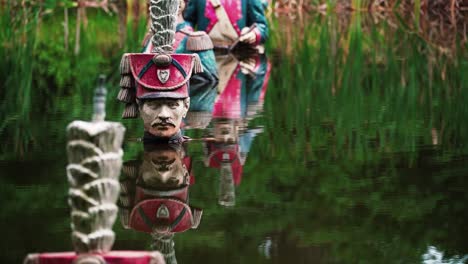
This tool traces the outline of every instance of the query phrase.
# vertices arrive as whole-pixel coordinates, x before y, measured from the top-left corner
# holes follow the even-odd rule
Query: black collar
[[[144,144],[181,144],[188,140],[188,137],[183,136],[180,130],[176,133],[176,134],[169,138],[164,138],[155,136],[147,132],[145,132],[142,140]]]

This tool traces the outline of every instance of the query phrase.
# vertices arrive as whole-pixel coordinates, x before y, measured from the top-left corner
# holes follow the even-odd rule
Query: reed
[[[291,54],[286,54],[287,50],[274,50],[274,70],[279,74],[274,74],[267,103],[267,114],[276,118],[266,120],[267,126],[273,131],[280,129],[287,133],[272,133],[268,139],[277,142],[291,141],[292,145],[305,145],[317,150],[330,144],[339,151],[332,158],[354,157],[360,160],[368,160],[376,157],[365,155],[374,151],[381,152],[393,152],[408,151],[414,154],[419,144],[431,144],[431,127],[438,118],[433,115],[449,115],[434,105],[434,101],[447,103],[457,99],[459,111],[464,112],[465,108],[459,98],[464,97],[466,92],[461,83],[463,67],[457,66],[467,56],[463,52],[457,53],[459,57],[446,56],[416,35],[407,34],[404,30],[387,28],[390,32],[383,32],[361,28],[361,17],[355,14],[350,20],[351,26],[348,31],[338,31],[339,25],[328,27],[309,26],[304,29],[305,35],[315,39],[296,39],[299,43]],[[320,18],[312,25],[325,25],[328,18]],[[446,98],[441,94],[456,91],[457,97]],[[272,107],[279,104],[290,106],[285,110]],[[430,120],[425,116],[427,109],[431,109]],[[287,43],[287,39],[277,39],[276,43]],[[272,152],[275,147],[263,142]],[[305,156],[305,152],[296,152],[298,157]],[[436,88],[439,98],[434,98]],[[456,134],[459,128],[451,131]],[[449,81],[447,77],[448,72],[451,76]],[[369,141],[375,142],[369,145]]]
[[[30,150],[40,149],[50,142],[50,136],[55,136],[54,141],[64,141],[63,127],[72,120],[90,118],[92,106],[92,96],[97,76],[101,73],[107,73],[109,80],[109,98],[115,98],[118,89],[112,89],[119,76],[117,66],[123,52],[141,50],[141,45],[138,40],[142,39],[146,31],[146,20],[141,18],[135,31],[133,25],[128,27],[127,39],[123,49],[118,48],[119,38],[117,31],[118,17],[96,9],[87,11],[88,22],[82,29],[80,45],[82,51],[76,56],[71,49],[67,49],[64,34],[62,9],[56,7],[45,10],[33,5],[24,8],[14,5],[15,1],[8,1],[6,6],[0,9],[2,16],[0,23],[4,29],[0,34],[0,42],[2,46],[0,53],[3,59],[1,65],[2,71],[1,76],[6,88],[1,91],[0,136],[6,141],[0,148],[2,159],[6,159],[30,156]],[[76,17],[76,10],[69,9],[70,44],[74,42]],[[119,120],[120,116],[115,112],[110,111],[109,119]],[[107,100],[109,109],[117,109],[112,99]],[[58,122],[45,122],[50,118]],[[11,12],[16,12],[16,16],[11,16]]]
[[[304,11],[317,11],[322,12],[326,11],[342,13],[348,11],[369,11],[373,12],[397,10],[405,10],[411,12],[417,16],[421,13],[427,15],[428,12],[446,11],[449,13],[445,16],[449,17],[456,13],[468,10],[468,1],[464,0],[382,0],[336,0],[318,1],[314,0],[303,2],[305,1],[287,0],[279,0],[274,3],[273,11],[278,14],[283,14],[300,13]]]
[[[0,51],[0,55],[3,59],[3,63],[1,63],[0,77],[4,83],[4,89],[2,89],[0,111],[0,134],[6,134],[7,138],[12,139],[5,143],[16,151],[22,153],[27,150],[28,146],[24,143],[34,139],[28,127],[31,121],[30,114],[30,108],[33,90],[32,83],[34,62],[30,60],[33,56],[33,51],[36,44],[36,27],[38,24],[38,14],[32,10],[14,7],[8,2],[5,8],[6,13],[16,12],[17,17],[6,16],[2,16],[1,21],[2,25],[13,25],[5,28],[0,34],[0,41],[3,47]]]
[[[465,225],[463,190],[468,186],[464,161],[467,154],[468,78],[467,47],[457,32],[455,46],[445,44],[441,50],[437,40],[427,38],[437,31],[420,32],[416,22],[395,15],[371,16],[354,12],[338,16],[312,16],[279,18],[271,21],[272,35],[267,47],[273,66],[263,116],[249,122],[250,127],[263,126],[265,132],[257,136],[247,159],[241,184],[236,188],[237,206],[233,211],[216,206],[219,171],[204,167],[202,143],[190,143],[188,154],[193,158],[196,183],[190,187],[190,202],[204,209],[203,223],[197,231],[176,235],[177,259],[189,261],[194,250],[213,257],[251,248],[245,256],[258,258],[257,248],[264,236],[305,249],[321,248],[333,263],[374,262],[385,254],[390,262],[396,259],[409,263],[419,262],[428,244],[437,243],[443,245],[445,252],[466,253],[464,237],[456,236]],[[2,143],[2,160],[52,160],[38,176],[33,163],[22,163],[30,171],[20,178],[18,169],[7,170],[2,168],[2,201],[21,201],[16,214],[11,204],[2,215],[9,228],[7,235],[28,234],[12,241],[4,241],[24,250],[8,257],[9,262],[18,262],[28,250],[41,251],[66,250],[62,242],[68,240],[68,214],[58,201],[67,188],[57,183],[63,175],[64,126],[72,120],[91,118],[91,97],[97,75],[102,72],[109,76],[107,112],[110,120],[120,120],[121,106],[113,101],[118,90],[118,64],[121,52],[138,51],[147,24],[142,20],[135,32],[129,24],[127,41],[123,50],[118,48],[118,34],[106,34],[116,31],[117,19],[99,11],[88,12],[89,25],[83,30],[81,55],[75,56],[63,48],[62,35],[59,14],[41,18],[41,27],[32,26],[33,37],[26,42],[18,37],[22,31],[12,27],[0,33],[2,45],[9,49],[0,49],[3,60],[1,73],[9,89],[2,89]],[[151,240],[145,235],[136,235],[117,226],[117,248],[144,248]],[[139,137],[142,130],[140,120],[124,121],[130,138]],[[126,160],[141,155],[141,144],[127,142]],[[42,218],[49,229],[32,230],[29,218]],[[32,240],[29,234],[55,237],[38,245],[31,245],[26,242]],[[35,204],[48,212],[38,217],[36,208],[29,213],[27,202],[38,200]],[[18,189],[19,183],[37,184],[31,189]],[[12,144],[27,145],[28,151],[16,151]],[[15,133],[29,133],[29,139],[14,138]],[[203,132],[195,131],[189,134],[195,138],[202,136]],[[20,95],[30,95],[28,101],[16,98]],[[8,24],[7,16],[1,16],[2,25]],[[70,12],[71,30],[75,14]],[[22,113],[28,122],[17,120]],[[445,232],[437,228],[445,225],[449,230]],[[20,66],[31,62],[31,69]],[[33,50],[23,49],[23,43]],[[227,253],[219,248],[230,248]]]
[[[188,153],[193,159],[197,184],[190,187],[190,202],[205,209],[203,223],[198,230],[178,235],[176,243],[178,259],[189,261],[195,250],[212,257],[223,248],[230,248],[223,256],[249,248],[246,253],[231,259],[248,261],[258,257],[260,238],[267,237],[302,248],[323,248],[332,263],[372,262],[398,259],[410,263],[418,262],[427,245],[439,242],[447,253],[466,254],[465,238],[457,234],[467,225],[462,195],[467,184],[466,175],[468,96],[468,78],[467,45],[460,33],[463,23],[458,21],[456,33],[440,36],[442,32],[418,27],[411,16],[384,14],[376,25],[373,17],[355,12],[344,15],[281,17],[271,21],[272,33],[268,48],[273,67],[263,115],[249,123],[250,127],[263,126],[265,132],[257,136],[247,159],[241,184],[236,190],[237,206],[234,211],[217,207],[218,170],[205,168],[201,143],[190,144]],[[28,16],[28,23],[11,24],[10,5],[2,10],[0,38],[0,73],[5,89],[0,90],[1,103],[0,116],[1,160],[48,159],[54,162],[40,164],[39,170],[20,178],[18,169],[2,170],[1,186],[2,200],[18,202],[7,206],[1,216],[9,228],[4,234],[15,239],[2,241],[22,250],[9,254],[7,263],[18,262],[28,250],[41,251],[67,250],[63,241],[69,240],[67,209],[61,194],[66,192],[66,185],[57,184],[63,176],[64,126],[74,119],[91,118],[91,96],[99,73],[108,74],[107,114],[109,120],[120,120],[121,106],[113,101],[118,91],[118,62],[123,51],[139,51],[141,39],[146,31],[146,20],[142,18],[135,29],[131,21],[127,27],[127,42],[120,50],[117,30],[118,18],[96,10],[88,13],[90,23],[83,29],[81,51],[77,57],[64,49],[61,10],[41,18],[37,9],[21,10],[17,17]],[[149,237],[124,230],[117,225],[118,248],[142,248],[149,244]],[[139,120],[123,121],[130,139],[139,137],[142,130]],[[141,156],[141,144],[127,142],[126,159]],[[42,245],[30,245],[31,235],[18,238],[18,234],[33,234],[39,237],[55,236],[55,240],[44,240]],[[413,15],[412,1],[385,1],[399,12],[408,5]],[[360,0],[353,3],[364,10],[373,1]],[[46,228],[39,230],[28,219],[37,219]],[[33,187],[23,188],[9,182],[30,183]],[[74,29],[74,11],[70,10],[70,29]],[[203,132],[196,131],[189,134],[196,138],[202,136]],[[447,14],[446,6],[433,6]],[[422,25],[428,15],[420,12]],[[444,26],[453,25],[444,20]]]

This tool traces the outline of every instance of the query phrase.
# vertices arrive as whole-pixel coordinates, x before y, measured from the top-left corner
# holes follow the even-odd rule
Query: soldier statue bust
[[[128,53],[123,56],[121,67],[121,89],[118,96],[119,100],[126,103],[126,107],[123,114],[122,118],[133,118],[137,117],[139,112],[144,124],[145,135],[157,138],[169,139],[179,134],[182,120],[186,115],[189,108],[190,102],[188,89],[190,76],[192,75],[192,69],[196,72],[200,71],[200,66],[198,55],[194,54],[158,54]]]
[[[118,100],[127,103],[122,118],[135,118],[140,114],[144,124],[145,138],[169,140],[173,138],[180,138],[180,126],[189,108],[189,80],[192,75],[203,71],[199,56],[195,54],[174,54],[173,46],[176,28],[178,1],[162,0],[150,0],[151,30],[153,34],[151,38],[151,51],[144,53],[127,53],[123,55],[120,66],[121,79],[120,83],[121,89],[118,95]]]

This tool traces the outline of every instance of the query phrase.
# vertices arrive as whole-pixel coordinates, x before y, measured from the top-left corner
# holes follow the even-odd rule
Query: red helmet
[[[165,54],[127,53],[123,55],[120,68],[121,74],[121,79],[120,84],[121,88],[117,99],[127,104],[126,110],[124,111],[123,118],[135,118],[138,114],[136,103],[136,99],[144,100],[144,99],[167,98],[181,99],[189,97],[188,88],[189,80],[193,72],[194,74],[202,71],[200,60],[197,54]]]

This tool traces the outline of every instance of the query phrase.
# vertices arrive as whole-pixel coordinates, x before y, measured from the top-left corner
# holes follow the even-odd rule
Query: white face
[[[238,126],[234,120],[228,120],[230,121],[226,121],[216,122],[214,125],[214,136],[215,140],[219,142],[230,143],[236,143],[238,139]]]
[[[181,154],[172,149],[164,149],[160,150],[156,150],[151,152],[145,152],[143,163],[141,169],[142,177],[145,184],[149,187],[156,187],[164,189],[169,189],[178,187],[184,184],[188,184],[189,177],[188,176],[188,172],[184,164],[183,165]]]
[[[182,120],[187,114],[189,107],[189,98],[184,99],[159,99],[145,100],[140,106],[140,115],[144,123],[144,130],[157,137],[164,138],[169,138],[179,132]]]

